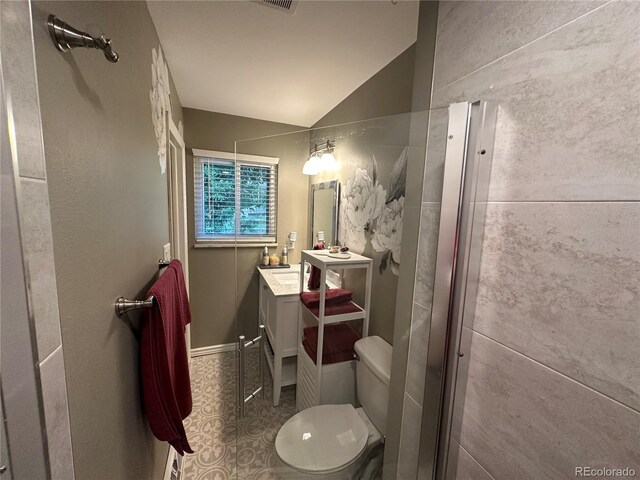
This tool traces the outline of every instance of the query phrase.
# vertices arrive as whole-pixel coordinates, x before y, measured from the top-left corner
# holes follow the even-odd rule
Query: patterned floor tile
[[[275,480],[275,438],[280,427],[295,413],[295,386],[283,389],[278,407],[273,406],[269,372],[266,373],[265,400],[255,399],[247,408],[245,418],[238,421],[235,408],[236,390],[236,365],[235,352],[227,352],[192,358],[191,368],[193,403],[193,412],[184,422],[188,438],[195,453],[185,457],[183,464],[183,480]],[[246,392],[252,391],[259,385],[258,350],[250,348],[247,352],[246,371]]]

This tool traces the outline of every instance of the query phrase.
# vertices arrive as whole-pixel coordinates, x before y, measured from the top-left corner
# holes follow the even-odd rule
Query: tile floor
[[[193,397],[193,412],[185,421],[186,432],[195,454],[186,456],[183,463],[183,480],[268,480],[277,478],[274,471],[274,444],[277,433],[282,424],[295,414],[295,387],[287,387],[282,392],[279,406],[274,408],[271,398],[272,389],[269,372],[265,364],[266,400],[255,399],[247,408],[245,418],[238,421],[235,408],[236,388],[236,366],[235,351],[197,357],[192,360],[191,378]],[[246,392],[253,391],[259,384],[258,349],[252,348],[247,351],[246,375]]]

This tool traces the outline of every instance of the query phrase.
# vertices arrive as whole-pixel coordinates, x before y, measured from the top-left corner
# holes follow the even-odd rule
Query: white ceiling
[[[294,14],[267,7],[249,0],[215,1],[149,1],[148,5],[183,106],[304,126],[311,126],[416,40],[418,3],[414,1],[399,1],[394,4],[388,0],[359,1],[301,0]]]

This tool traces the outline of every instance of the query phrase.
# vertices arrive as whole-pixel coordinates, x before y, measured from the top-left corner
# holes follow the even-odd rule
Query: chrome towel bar
[[[245,336],[242,335],[238,337],[237,350],[237,366],[238,378],[237,401],[237,413],[239,418],[244,419],[246,404],[258,397],[263,401],[265,398],[265,371],[264,361],[266,334],[264,325],[259,325],[259,331],[260,335],[252,340],[245,341]],[[245,383],[244,379],[245,371],[245,362],[246,348],[250,347],[256,344],[258,342],[259,350],[259,363],[260,385],[255,391],[245,398]]]
[[[150,308],[153,306],[154,298],[153,296],[149,296],[146,300],[132,300],[121,296],[116,300],[115,305],[115,311],[117,316],[120,317],[132,310],[144,308]],[[161,269],[170,265],[170,261],[162,260],[158,260],[158,268]]]

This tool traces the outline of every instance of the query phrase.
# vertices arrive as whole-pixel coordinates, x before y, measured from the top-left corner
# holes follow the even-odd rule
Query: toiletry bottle
[[[263,252],[262,263],[264,266],[268,266],[270,262],[270,257],[268,247],[265,245]]]
[[[281,262],[283,265],[288,265],[288,249],[286,245],[285,245],[283,249],[282,255]]]

